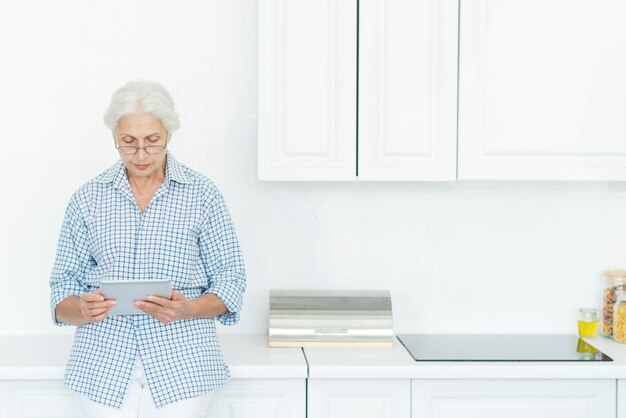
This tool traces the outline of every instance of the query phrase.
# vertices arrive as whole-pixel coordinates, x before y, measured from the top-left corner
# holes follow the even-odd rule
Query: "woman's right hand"
[[[111,308],[116,304],[116,300],[105,300],[99,289],[97,291],[89,293],[83,293],[79,299],[79,304],[80,314],[85,323],[96,323],[102,321],[108,314]]]

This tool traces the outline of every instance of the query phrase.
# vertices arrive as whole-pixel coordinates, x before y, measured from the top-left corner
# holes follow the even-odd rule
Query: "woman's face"
[[[126,155],[121,147],[137,147],[141,148],[155,146],[165,146],[169,138],[169,134],[165,129],[161,121],[152,114],[139,111],[120,118],[114,133],[116,143],[120,150],[120,154],[128,171],[129,177],[148,177],[164,170],[166,154],[164,149],[153,148],[158,153],[149,153],[144,149],[138,149],[136,153],[131,155]]]

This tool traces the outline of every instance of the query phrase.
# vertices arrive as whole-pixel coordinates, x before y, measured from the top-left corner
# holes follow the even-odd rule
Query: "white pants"
[[[86,418],[177,418],[205,418],[213,392],[197,397],[173,403],[157,409],[155,405],[149,390],[143,366],[138,356],[132,372],[130,383],[122,405],[120,409],[106,406],[92,401],[83,395],[76,393],[81,417]]]

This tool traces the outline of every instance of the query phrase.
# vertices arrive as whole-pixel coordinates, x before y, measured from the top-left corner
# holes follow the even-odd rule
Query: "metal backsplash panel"
[[[393,347],[393,328],[391,298],[388,290],[279,290],[275,289],[270,291],[269,337],[268,346],[273,347],[329,347],[346,346]]]

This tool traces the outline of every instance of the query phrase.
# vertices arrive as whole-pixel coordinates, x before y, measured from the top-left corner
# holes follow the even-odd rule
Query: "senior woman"
[[[159,83],[140,81],[126,84],[113,94],[110,106],[104,116],[105,125],[113,131],[114,144],[122,158],[110,168],[78,189],[70,199],[63,222],[50,282],[52,315],[55,325],[73,325],[77,327],[65,377],[65,384],[76,392],[82,416],[90,417],[200,417],[206,414],[212,392],[230,377],[229,370],[223,359],[215,329],[215,319],[226,325],[238,323],[245,283],[245,270],[234,228],[223,196],[211,180],[179,163],[167,150],[171,135],[180,125],[170,94]],[[122,280],[172,279],[172,299],[153,296],[135,305],[146,315],[108,315],[116,301],[105,300],[99,289],[100,280]]]

